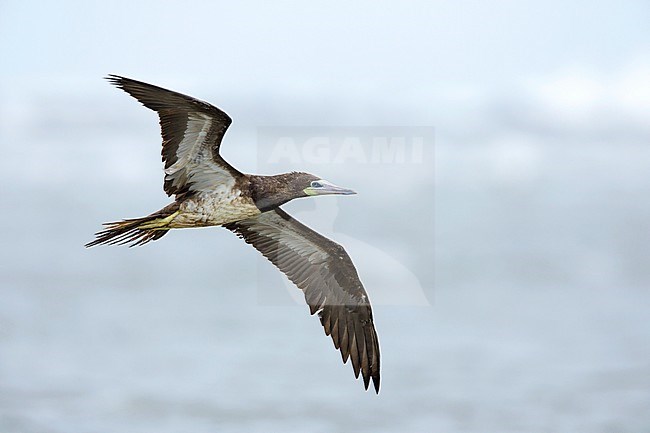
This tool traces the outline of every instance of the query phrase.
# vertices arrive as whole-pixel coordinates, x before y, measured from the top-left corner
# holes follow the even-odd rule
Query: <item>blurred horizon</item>
[[[650,155],[650,5],[642,1],[625,2],[435,1],[302,4],[291,2],[193,2],[191,6],[159,1],[97,3],[66,0],[55,3],[6,1],[0,3],[0,144],[5,160],[0,179],[2,185],[0,299],[0,430],[10,432],[121,431],[293,431],[604,432],[643,432],[650,426],[650,329],[649,325]],[[224,229],[178,230],[143,248],[83,248],[103,222],[146,215],[171,201],[163,191],[157,116],[102,79],[108,74],[123,75],[191,95],[220,107],[234,119],[221,147],[224,158],[244,173],[309,171],[359,192],[358,196],[295,201],[283,207],[307,225],[347,247],[372,301],[382,352],[382,390],[378,397],[365,392],[301,299],[302,294],[254,250]],[[345,154],[338,162],[303,152],[308,138],[326,138],[321,148],[335,153],[347,136],[366,144],[373,137],[425,137],[421,160],[375,160]],[[294,138],[301,153],[279,159],[273,150],[283,136]]]

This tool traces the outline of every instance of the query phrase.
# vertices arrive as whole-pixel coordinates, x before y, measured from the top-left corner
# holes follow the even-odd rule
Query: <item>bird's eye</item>
[[[321,183],[316,181],[312,181],[311,183],[311,187],[316,188],[322,188],[323,185]]]

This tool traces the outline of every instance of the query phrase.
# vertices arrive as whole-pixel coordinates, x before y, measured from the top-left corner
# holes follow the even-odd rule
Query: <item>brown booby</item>
[[[350,258],[343,247],[307,227],[282,210],[280,206],[296,198],[333,194],[356,194],[352,190],[336,186],[312,174],[297,172],[268,176],[244,174],[225,161],[219,153],[222,139],[232,120],[227,114],[213,105],[179,93],[142,82],[110,74],[107,80],[136,99],[146,107],[158,113],[163,141],[162,158],[164,165],[164,190],[168,196],[175,196],[174,202],[149,216],[108,223],[86,247],[102,244],[119,244],[142,245],[161,238],[171,229],[192,227],[223,226],[253,246],[302,290],[312,315],[317,313],[327,335],[331,336],[335,347],[340,350],[344,364],[350,358],[356,379],[361,374],[367,391],[371,378],[377,394],[380,386],[380,351],[369,299]]]

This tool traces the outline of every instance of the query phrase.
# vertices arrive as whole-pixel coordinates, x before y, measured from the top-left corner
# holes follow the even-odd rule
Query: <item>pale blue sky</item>
[[[550,1],[546,2],[506,1],[316,2],[216,2],[122,1],[100,2],[71,1],[45,2],[4,0],[0,5],[0,52],[4,61],[0,73],[4,88],[15,82],[29,87],[34,79],[42,83],[86,82],[110,72],[161,80],[210,82],[213,87],[227,87],[230,91],[255,93],[262,89],[278,89],[292,93],[364,92],[411,93],[419,89],[430,92],[454,83],[498,91],[522,79],[553,74],[561,68],[578,66],[608,74],[650,51],[650,5],[643,1]]]
[[[0,192],[0,264],[0,431],[118,431],[122,432],[305,431],[436,431],[455,432],[642,431],[648,427],[650,352],[647,307],[650,303],[649,224],[650,3],[646,1],[276,1],[44,1],[0,0]],[[261,127],[297,133],[293,126],[320,126],[333,132],[416,126],[435,127],[435,146],[426,149],[427,165],[356,163],[310,165],[309,159],[279,163],[272,171],[306,170],[359,191],[357,197],[288,203],[286,210],[347,248],[372,299],[383,351],[382,394],[364,394],[301,301],[294,309],[268,305],[294,305],[279,272],[232,234],[220,229],[180,230],[145,248],[83,248],[103,221],[146,215],[170,202],[161,189],[160,133],[156,115],[101,79],[108,73],[121,74],[196,96],[225,109],[234,120],[221,149],[225,158],[243,172],[262,172]],[[432,307],[403,309],[392,304],[420,305],[423,293]]]

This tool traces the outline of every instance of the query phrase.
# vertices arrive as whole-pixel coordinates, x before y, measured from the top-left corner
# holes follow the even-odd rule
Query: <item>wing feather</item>
[[[373,321],[371,306],[366,293],[350,258],[342,247],[305,226],[277,207],[254,218],[229,224],[225,226],[257,249],[303,291],[311,314],[317,313],[326,334],[332,338],[335,347],[340,350],[343,362],[351,359],[355,377],[363,376],[364,385],[367,390],[371,379],[378,393],[380,382],[380,356],[379,345]]]
[[[107,79],[114,85],[130,94],[146,107],[157,112],[159,116],[163,146],[161,153],[164,164],[164,190],[169,195],[176,195],[213,190],[221,185],[232,188],[241,173],[225,161],[219,154],[220,145],[226,131],[232,121],[226,113],[206,102],[150,84],[111,74]]]

